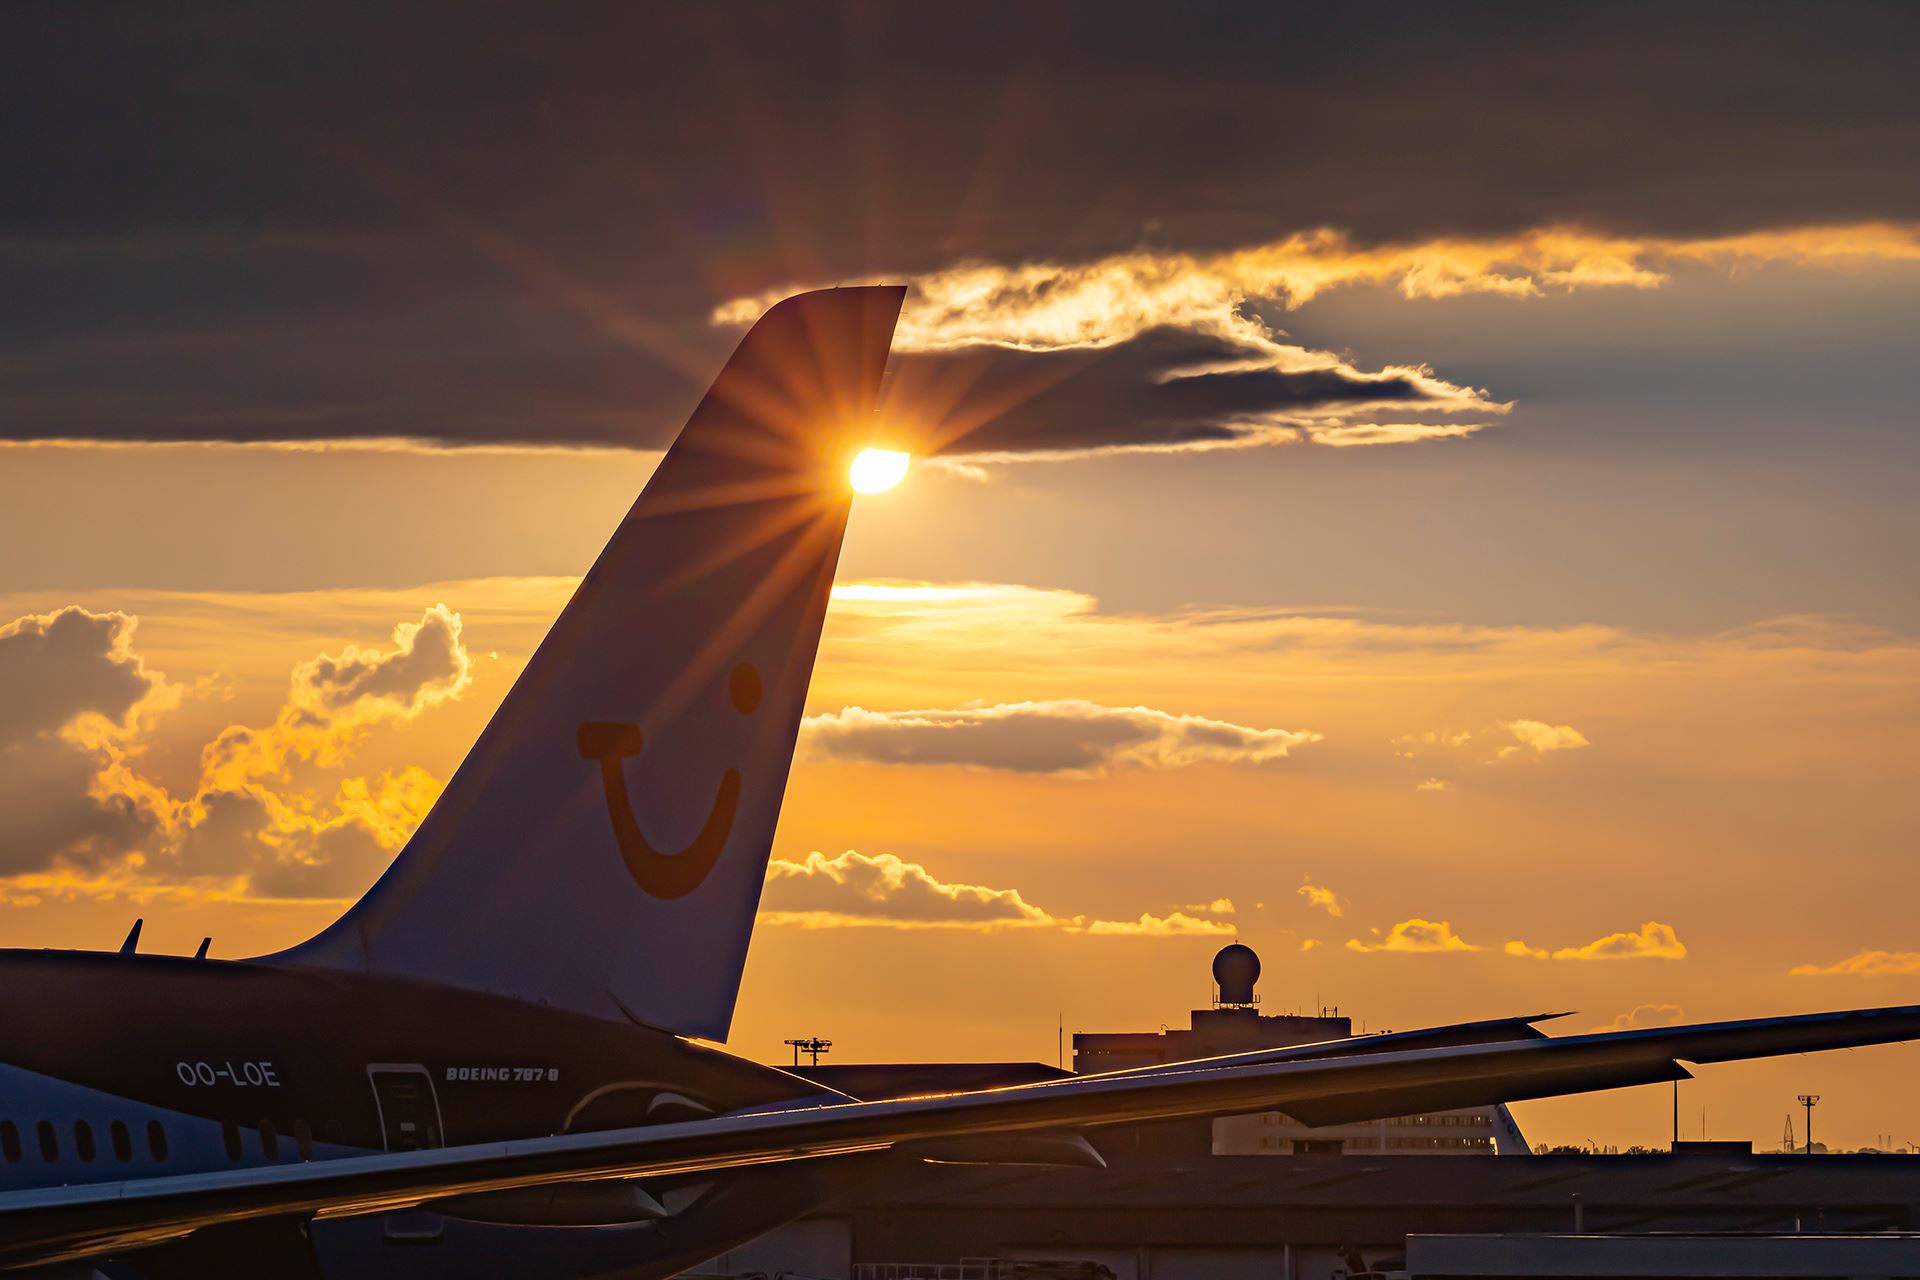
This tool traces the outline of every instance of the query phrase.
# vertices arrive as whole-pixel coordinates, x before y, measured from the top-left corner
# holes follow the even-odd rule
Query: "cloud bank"
[[[854,707],[806,718],[802,730],[804,747],[814,759],[1088,776],[1123,767],[1167,769],[1206,763],[1261,764],[1286,758],[1294,748],[1321,740],[1319,733],[1249,727],[1193,715],[1177,715],[1147,707],[1112,707],[1074,698],[955,709],[928,709],[881,712]]]

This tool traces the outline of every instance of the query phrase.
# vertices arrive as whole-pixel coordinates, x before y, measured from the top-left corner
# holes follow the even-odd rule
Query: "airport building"
[[[1354,1035],[1351,1018],[1324,1010],[1315,1015],[1264,1015],[1256,991],[1261,965],[1253,949],[1236,942],[1219,951],[1213,962],[1214,1007],[1191,1012],[1188,1029],[1138,1033],[1075,1033],[1073,1072],[1089,1074],[1346,1039]],[[1211,1152],[1219,1156],[1365,1153],[1387,1155],[1527,1154],[1527,1143],[1505,1105],[1491,1106],[1385,1118],[1347,1125],[1311,1128],[1277,1111],[1222,1117],[1212,1121]]]
[[[1681,1144],[1676,1155],[1531,1155],[1505,1107],[1483,1107],[1312,1129],[1277,1113],[1105,1127],[1086,1131],[1105,1168],[938,1164],[860,1191],[689,1274],[797,1280],[1387,1280],[1424,1276],[1919,1276],[1920,1159],[1898,1156],[1755,1155],[1746,1143]],[[1219,999],[1182,1029],[1074,1035],[1075,1070],[1101,1071],[1323,1041],[1351,1034],[1350,1020],[1336,1014],[1263,1016],[1252,993],[1258,959],[1236,945],[1215,960]],[[820,1065],[802,1072],[863,1098],[1030,1082],[1072,1074],[1041,1064]],[[1390,1158],[1525,1155],[1514,1159]]]

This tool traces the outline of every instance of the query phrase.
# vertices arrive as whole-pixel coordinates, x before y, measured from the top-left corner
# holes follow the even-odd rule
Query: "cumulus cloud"
[[[1331,916],[1338,917],[1343,915],[1345,909],[1344,902],[1336,892],[1327,887],[1315,885],[1309,876],[1296,891],[1298,895],[1306,899],[1310,906],[1326,911]]]
[[[1136,920],[1119,921],[1059,916],[1027,901],[1018,890],[941,880],[922,865],[888,854],[869,855],[850,850],[832,858],[812,851],[800,863],[777,858],[769,863],[759,918],[766,923],[814,928],[865,926],[897,928],[952,928],[985,931],[1026,928],[1054,929],[1097,936],[1212,936],[1233,934],[1233,925],[1175,910],[1163,916],[1143,912]]]
[[[140,721],[178,700],[178,690],[147,668],[132,646],[137,620],[122,613],[94,613],[77,606],[19,618],[0,627],[0,815],[0,873],[38,872],[60,863],[96,865],[134,849],[164,821],[154,788],[139,784],[128,763]]]
[[[1612,933],[1581,946],[1551,950],[1533,947],[1520,940],[1509,941],[1503,948],[1508,955],[1526,958],[1582,961],[1632,959],[1682,959],[1689,953],[1672,926],[1648,920],[1640,929]]]
[[[1877,949],[1863,949],[1848,958],[1826,965],[1804,964],[1793,966],[1789,972],[1796,976],[1879,976],[1920,974],[1920,952],[1900,952]]]
[[[386,715],[413,715],[429,705],[456,695],[471,682],[471,659],[461,641],[461,619],[442,603],[427,610],[420,621],[397,624],[392,634],[394,644],[391,650],[367,649],[349,643],[339,656],[321,655],[298,666],[293,675],[295,705],[322,708],[336,715],[351,710],[363,719]]]
[[[293,668],[287,701],[268,726],[229,725],[201,750],[198,782],[180,799],[141,771],[158,716],[178,703],[182,692],[148,669],[133,648],[134,618],[73,608],[21,618],[0,629],[0,806],[9,817],[0,834],[0,873],[64,892],[161,892],[190,883],[231,895],[283,898],[340,898],[361,890],[404,842],[439,793],[440,782],[414,766],[327,782],[333,796],[293,777],[296,766],[339,767],[375,725],[409,719],[465,691],[472,679],[458,615],[437,604],[418,621],[396,626],[390,650],[348,646],[338,656],[323,654]]]
[[[1685,1017],[1684,1009],[1677,1004],[1665,1003],[1650,1003],[1640,1005],[1629,1011],[1619,1014],[1610,1022],[1591,1028],[1595,1032],[1623,1031],[1679,1025]]]
[[[343,778],[330,804],[314,806],[258,783],[234,789],[201,792],[187,807],[170,860],[180,874],[192,877],[243,877],[248,897],[283,899],[344,899],[362,892],[410,836],[440,793],[441,782],[423,770],[412,766],[371,777]]]
[[[1467,942],[1453,931],[1449,922],[1416,917],[1394,924],[1383,937],[1375,929],[1376,941],[1349,939],[1345,946],[1350,950],[1362,953],[1444,953],[1481,951],[1482,947]]]
[[[230,726],[203,750],[200,790],[180,808],[175,861],[183,874],[245,874],[261,896],[339,898],[358,892],[399,848],[440,793],[440,781],[416,767],[341,781],[332,804],[320,806],[282,793],[295,763],[340,764],[374,727],[384,722],[409,720],[465,692],[472,682],[472,661],[463,641],[461,617],[443,604],[435,604],[417,621],[396,625],[389,650],[348,645],[337,655],[321,654],[294,667],[288,698],[274,722],[264,727]]]
[[[411,719],[428,709],[461,695],[471,684],[472,661],[461,638],[462,618],[442,603],[427,609],[419,622],[405,622],[394,627],[390,650],[368,649],[349,644],[338,656],[322,654],[294,668],[287,700],[275,722],[266,727],[230,726],[203,750],[203,789],[236,788],[258,779],[284,776],[292,759],[337,763],[372,727],[384,721]]]
[[[855,706],[805,719],[802,738],[809,753],[819,759],[917,765],[943,765],[1014,772],[1089,775],[1120,767],[1172,768],[1204,763],[1260,764],[1285,758],[1293,748],[1320,740],[1317,732],[1253,728],[1198,716],[1173,714],[1147,707],[1111,707],[1084,700],[1068,699],[952,709],[927,709],[881,712]]]

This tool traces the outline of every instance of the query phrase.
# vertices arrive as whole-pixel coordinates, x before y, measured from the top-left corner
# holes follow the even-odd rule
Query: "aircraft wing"
[[[1215,1058],[1148,1071],[1091,1076],[1002,1089],[875,1102],[807,1105],[672,1124],[250,1169],[0,1193],[0,1266],[10,1267],[118,1253],[224,1223],[288,1215],[339,1217],[411,1208],[452,1196],[579,1180],[656,1177],[879,1150],[916,1140],[1277,1108],[1310,1124],[1582,1092],[1688,1077],[1682,1062],[1706,1063],[1920,1039],[1920,1005],[1622,1032],[1254,1061]]]

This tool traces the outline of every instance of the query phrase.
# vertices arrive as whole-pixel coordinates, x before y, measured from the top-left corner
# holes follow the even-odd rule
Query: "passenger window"
[[[168,1152],[167,1134],[164,1125],[158,1120],[149,1120],[147,1127],[147,1139],[150,1152],[155,1161],[166,1161]]]
[[[309,1124],[303,1119],[298,1119],[294,1125],[294,1136],[299,1159],[303,1161],[311,1161],[313,1157],[313,1137]]]
[[[13,1121],[0,1121],[0,1152],[8,1163],[18,1163],[23,1156],[18,1129]]]
[[[279,1158],[279,1140],[277,1131],[271,1122],[263,1120],[259,1125],[259,1131],[264,1159],[269,1162],[276,1162]]]
[[[117,1119],[110,1124],[110,1140],[115,1157],[122,1162],[130,1162],[133,1157],[132,1143],[129,1129],[124,1121]]]
[[[225,1121],[223,1125],[223,1137],[225,1149],[228,1158],[233,1161],[239,1161],[243,1155],[241,1136],[237,1125],[231,1121]]]
[[[80,1160],[90,1162],[95,1158],[96,1150],[93,1132],[88,1122],[84,1120],[77,1120],[74,1126],[74,1134],[76,1151]]]
[[[56,1130],[51,1121],[43,1120],[37,1123],[36,1130],[40,1152],[45,1161],[51,1163],[59,1161],[59,1153]]]

